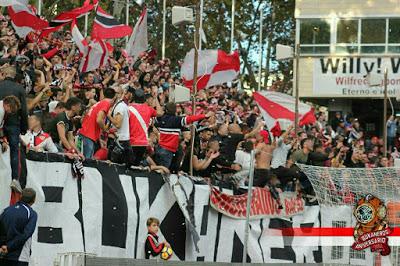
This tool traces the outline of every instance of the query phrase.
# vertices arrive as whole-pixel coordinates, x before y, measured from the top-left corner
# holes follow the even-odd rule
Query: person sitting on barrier
[[[275,144],[271,145],[263,143],[259,143],[256,147],[256,153],[255,157],[256,161],[254,172],[254,186],[261,187],[263,187],[267,185],[269,180],[270,174],[271,176],[270,168],[272,157],[272,153],[275,148]]]
[[[3,126],[4,126],[5,117],[8,115],[12,114],[17,113],[20,108],[21,105],[19,100],[17,97],[10,95],[11,96],[7,96],[2,100],[0,102],[0,145],[2,149],[3,152],[7,150],[8,144],[7,139],[3,130],[4,130]]]
[[[21,135],[21,140],[25,147],[26,146],[27,150],[33,150],[38,152],[42,152],[46,151],[48,152],[57,153],[58,150],[52,139],[49,134],[43,131],[41,123],[41,119],[36,115],[31,115],[28,119],[28,123],[29,129],[25,135]]]
[[[148,218],[146,223],[148,231],[147,237],[145,243],[145,258],[147,259],[151,259],[159,255],[165,246],[170,248],[170,244],[168,242],[164,241],[160,243],[158,234],[159,228],[160,223],[158,219],[153,217],[149,217],[151,218]]]
[[[273,151],[276,146],[275,142],[270,145],[263,143],[259,143],[256,147],[256,153],[255,160],[256,158],[256,163],[254,171],[254,186],[259,187],[268,187],[272,197],[276,200],[280,209],[282,209],[282,207],[279,195],[277,188],[280,184],[279,180],[276,175],[272,173],[270,169]]]

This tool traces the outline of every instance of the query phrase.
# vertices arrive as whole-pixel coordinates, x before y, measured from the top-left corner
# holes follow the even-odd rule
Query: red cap
[[[97,160],[107,160],[108,150],[107,148],[101,148],[94,154],[93,158]]]

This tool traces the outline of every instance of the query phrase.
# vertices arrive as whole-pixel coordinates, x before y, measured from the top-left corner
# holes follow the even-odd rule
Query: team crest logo
[[[352,247],[355,250],[363,250],[370,247],[372,252],[379,252],[383,256],[389,255],[391,251],[388,242],[388,237],[392,232],[387,222],[387,210],[383,201],[369,193],[358,201],[353,213],[357,221],[357,225],[354,229],[354,237],[355,241]]]

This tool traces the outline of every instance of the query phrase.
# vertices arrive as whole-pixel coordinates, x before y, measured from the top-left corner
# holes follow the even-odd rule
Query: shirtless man
[[[254,173],[254,186],[260,187],[264,187],[272,181],[273,180],[270,180],[271,175],[270,168],[272,157],[273,150],[275,149],[275,142],[271,144],[273,145],[262,143],[257,144],[256,149],[256,155],[255,157],[256,161]]]
[[[276,142],[275,141],[270,145],[263,143],[259,143],[256,147],[256,163],[254,173],[254,186],[259,187],[263,187],[268,186],[270,192],[272,197],[277,201],[279,210],[283,208],[280,200],[279,193],[276,187],[279,183],[279,180],[276,175],[272,174],[270,169],[272,157],[272,153],[276,146]]]

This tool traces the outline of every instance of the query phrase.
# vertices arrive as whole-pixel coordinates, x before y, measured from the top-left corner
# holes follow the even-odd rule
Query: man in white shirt
[[[7,140],[4,133],[4,128],[3,128],[6,115],[9,114],[17,113],[17,111],[21,108],[21,104],[18,98],[14,96],[10,95],[12,96],[7,96],[0,101],[0,141],[2,152],[4,152],[7,150],[8,144]]]
[[[236,150],[235,155],[235,159],[234,164],[237,164],[241,166],[241,170],[236,173],[232,178],[237,181],[238,187],[240,187],[245,186],[245,182],[249,176],[251,160],[251,154],[250,154],[253,149],[254,144],[250,141],[246,141],[241,143],[241,148],[240,150]]]
[[[297,177],[296,170],[286,167],[287,160],[288,154],[292,147],[292,144],[289,139],[289,135],[293,129],[292,125],[287,128],[287,130],[278,138],[276,148],[274,149],[271,163],[271,167],[272,171],[278,178],[283,186]]]
[[[31,115],[28,119],[28,123],[29,129],[25,135],[21,135],[21,139],[23,144],[28,148],[26,149],[33,150],[39,152],[48,152],[57,153],[58,150],[51,137],[49,134],[43,131],[40,118],[36,115]]]
[[[133,162],[132,161],[134,157],[133,152],[130,145],[129,116],[129,109],[128,105],[133,97],[134,92],[134,88],[128,86],[123,93],[122,99],[115,104],[108,114],[108,118],[113,125],[117,130],[117,137],[116,144],[112,152],[112,161],[117,163],[121,163],[125,162],[127,167],[131,166]]]

